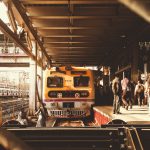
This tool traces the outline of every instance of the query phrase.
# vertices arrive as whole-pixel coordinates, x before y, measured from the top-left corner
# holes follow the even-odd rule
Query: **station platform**
[[[134,105],[132,109],[130,109],[126,110],[125,108],[121,107],[120,110],[121,114],[113,114],[113,107],[111,106],[97,106],[93,107],[94,113],[94,119],[96,124],[99,125],[107,124],[113,120],[115,119],[119,119],[124,121],[129,124],[150,124],[150,111],[146,105],[144,106],[140,106],[142,107],[135,105]]]

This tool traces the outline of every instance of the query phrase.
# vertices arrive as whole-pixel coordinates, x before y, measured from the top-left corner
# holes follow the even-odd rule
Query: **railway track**
[[[76,120],[70,119],[72,120],[68,119],[57,119],[54,125],[54,127],[84,127],[85,126],[82,120]]]
[[[93,127],[97,125],[92,121],[87,119],[88,120],[82,119],[78,120],[80,119],[66,119],[62,118],[64,119],[60,118],[62,119],[56,119],[53,125],[53,127],[91,127],[89,126]]]

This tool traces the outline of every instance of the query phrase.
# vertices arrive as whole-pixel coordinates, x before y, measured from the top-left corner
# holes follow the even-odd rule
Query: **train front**
[[[92,71],[85,69],[84,70],[80,68],[81,69],[73,68],[70,70],[68,70],[64,68],[59,69],[59,71],[46,70],[44,74],[44,84],[43,97],[43,101],[46,105],[47,111],[48,109],[49,116],[57,118],[82,118],[86,117],[90,115],[91,107],[92,104],[94,104],[94,84]]]

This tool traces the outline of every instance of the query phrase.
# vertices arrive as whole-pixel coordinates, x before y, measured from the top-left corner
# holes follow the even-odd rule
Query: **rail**
[[[120,141],[120,148],[123,150],[144,150],[143,147],[143,146],[140,139],[138,134],[136,130],[136,128],[132,128],[122,127],[123,128],[118,128],[119,137]]]
[[[83,121],[81,120],[79,120],[75,119],[77,120],[71,119],[64,119],[58,118],[60,119],[57,119],[53,127],[85,127],[85,125]]]

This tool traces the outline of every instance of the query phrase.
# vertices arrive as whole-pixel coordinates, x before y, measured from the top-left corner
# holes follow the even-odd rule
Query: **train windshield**
[[[89,85],[89,77],[85,76],[77,76],[79,77],[74,77],[74,87],[88,87]]]
[[[47,80],[47,87],[63,87],[63,78],[61,77],[57,77],[53,76],[55,77],[48,77]]]

